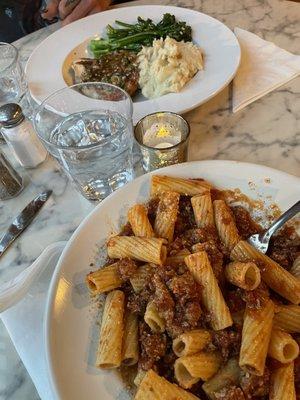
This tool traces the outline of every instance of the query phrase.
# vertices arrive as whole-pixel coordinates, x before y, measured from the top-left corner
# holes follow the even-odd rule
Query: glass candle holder
[[[139,145],[142,153],[143,165],[145,172],[149,172],[159,168],[187,161],[188,143],[189,139],[190,129],[188,122],[178,114],[170,112],[158,112],[146,116],[139,121],[136,126],[134,132],[135,139]]]

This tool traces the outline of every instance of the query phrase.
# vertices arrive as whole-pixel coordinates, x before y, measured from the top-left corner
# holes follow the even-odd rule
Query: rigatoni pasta
[[[235,358],[231,358],[225,365],[221,367],[215,375],[210,379],[205,382],[202,386],[202,388],[206,394],[211,400],[215,400],[215,394],[224,388],[238,385],[241,374],[241,370],[239,366],[238,360]]]
[[[152,301],[147,304],[146,310],[144,315],[144,319],[147,324],[151,329],[154,332],[163,332],[165,329],[165,323],[164,319],[160,316],[158,310],[153,301]]]
[[[195,400],[199,399],[199,398],[181,388],[174,384],[172,384],[165,379],[156,374],[153,370],[149,370],[145,375],[140,384],[137,392],[134,399],[137,400]]]
[[[201,352],[188,356],[183,356],[177,359],[175,362],[174,368],[176,380],[177,380],[181,387],[188,389],[190,388],[201,379],[201,380],[205,381],[212,377],[218,370],[220,366],[221,362],[221,358],[218,353],[208,352]]]
[[[187,249],[183,249],[167,257],[165,264],[167,265],[171,265],[184,264],[184,258],[190,254],[190,251]]]
[[[232,325],[233,322],[228,308],[226,304],[213,271],[206,252],[202,251],[188,256],[185,259],[186,264],[196,281],[202,285],[202,299],[206,308],[211,314],[211,325],[214,330],[220,330]]]
[[[198,329],[187,332],[185,332],[177,337],[173,341],[173,350],[177,357],[192,355],[202,350],[210,343],[212,339],[212,334],[207,330],[201,329]]]
[[[199,179],[188,179],[159,175],[153,175],[151,181],[151,192],[152,196],[153,196],[166,191],[173,191],[178,193],[181,195],[195,196],[194,195],[206,193],[212,186],[209,182]]]
[[[173,242],[173,237],[175,224],[177,217],[179,201],[180,195],[175,192],[168,191],[160,194],[160,199],[156,215],[154,226],[154,230],[157,237],[164,238],[169,242]]]
[[[268,351],[268,355],[282,363],[289,363],[293,361],[298,357],[299,353],[299,347],[297,343],[290,334],[280,329],[273,327],[270,341]]]
[[[114,259],[114,258],[119,259],[128,257],[133,259],[156,264],[162,265],[166,259],[167,251],[165,245],[165,240],[160,238],[144,238],[129,236],[114,236],[109,239],[107,246],[108,256]]]
[[[256,264],[252,262],[232,262],[227,264],[225,270],[225,274],[227,279],[230,283],[246,290],[253,290],[257,288],[261,281],[260,271]]]
[[[300,280],[297,276],[299,264],[290,265],[299,252],[292,235],[285,241],[286,234],[290,235],[291,229],[281,231],[273,240],[268,255],[261,254],[243,239],[261,228],[251,220],[249,213],[240,206],[225,203],[223,199],[231,200],[227,191],[216,190],[206,181],[154,175],[152,182],[153,199],[147,204],[136,204],[128,210],[128,219],[132,229],[122,229],[120,234],[109,239],[107,245],[108,258],[102,268],[87,274],[86,282],[95,303],[98,294],[101,303],[105,292],[105,298],[96,363],[99,368],[108,369],[121,367],[122,377],[135,374],[136,400],[216,400],[243,399],[296,400],[294,373],[298,369],[300,321]],[[285,268],[274,261],[279,260]]]
[[[271,335],[273,322],[274,310],[274,303],[269,299],[261,309],[253,310],[247,309],[245,313],[242,334],[242,339],[240,353],[239,364],[241,368],[255,375],[262,376],[264,371],[265,363]]]
[[[135,205],[129,209],[128,214],[128,220],[130,224],[135,236],[150,238],[155,236],[153,229],[149,220],[146,206],[141,204],[137,204]]]
[[[214,200],[213,204],[215,223],[220,239],[227,249],[228,249],[230,252],[239,241],[240,239],[238,231],[230,209],[227,205],[224,200]]]
[[[294,377],[294,362],[283,365],[273,371],[271,377],[270,391],[270,395],[269,400],[296,400],[296,395]]]
[[[215,226],[214,220],[214,216],[213,205],[210,192],[200,195],[194,196],[191,198],[191,202],[197,227],[202,228],[211,228]]]
[[[107,369],[115,368],[121,365],[122,357],[122,345],[124,330],[124,323],[123,319],[124,313],[124,305],[125,297],[123,292],[119,290],[116,290],[109,293],[106,298],[102,319],[99,344],[97,353],[96,366],[100,368]]]
[[[138,322],[137,315],[129,311],[125,312],[124,325],[123,343],[122,348],[122,364],[128,366],[135,365],[138,361],[139,356],[138,333]]]
[[[274,322],[274,326],[275,326],[284,330],[290,333],[300,333],[300,306],[294,305],[276,305],[275,311]]]
[[[230,256],[232,260],[245,262],[250,261],[255,261],[259,265],[262,278],[267,284],[271,288],[292,303],[297,304],[300,302],[300,281],[276,262],[266,255],[257,250],[246,241],[240,241],[233,249]]]
[[[118,270],[118,262],[114,263],[114,264],[106,266],[88,274],[86,280],[88,286],[92,294],[99,294],[110,291],[114,289],[118,288],[122,285],[122,281],[119,275]]]

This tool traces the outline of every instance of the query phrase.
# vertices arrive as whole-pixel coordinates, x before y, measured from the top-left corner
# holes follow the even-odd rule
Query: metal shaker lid
[[[0,125],[5,128],[11,128],[20,124],[24,119],[25,118],[21,108],[18,104],[14,103],[9,103],[0,107]]]

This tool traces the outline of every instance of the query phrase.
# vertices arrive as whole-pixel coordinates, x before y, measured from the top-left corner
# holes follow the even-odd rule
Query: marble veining
[[[300,78],[297,78],[235,114],[231,113],[231,86],[227,87],[215,97],[203,105],[185,115],[191,125],[191,135],[189,160],[214,159],[227,159],[253,162],[280,169],[292,174],[299,175],[300,167]],[[0,234],[6,229],[11,219],[37,194],[45,188],[52,188],[53,195],[34,222],[19,239],[0,260],[0,283],[12,277],[32,263],[47,245],[56,241],[68,239],[82,220],[94,206],[80,196],[59,169],[57,163],[50,158],[36,170],[20,170],[28,185],[18,198],[0,203]],[[130,5],[147,4],[159,4],[174,5],[194,9],[210,15],[222,21],[232,29],[236,26],[250,31],[296,54],[300,54],[300,3],[282,0],[142,0],[129,3]],[[39,398],[28,375],[12,345],[7,333],[0,322],[0,400],[34,400]],[[22,63],[25,63],[33,50],[50,34],[60,27],[56,24],[32,34],[15,42],[20,51]],[[0,149],[9,153],[5,145]]]

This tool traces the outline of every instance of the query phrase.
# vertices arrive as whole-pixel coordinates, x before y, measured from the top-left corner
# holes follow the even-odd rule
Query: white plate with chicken
[[[181,113],[187,112],[210,99],[223,89],[233,78],[240,63],[240,47],[237,39],[231,30],[221,22],[205,14],[180,7],[148,5],[114,9],[87,17],[62,28],[52,34],[37,47],[28,60],[26,67],[26,75],[30,92],[34,100],[39,104],[50,94],[71,84],[83,81],[105,81],[123,87],[132,96],[134,107],[134,123],[149,113],[165,110]],[[114,59],[112,71],[105,70],[105,65],[112,65],[112,56]],[[126,36],[128,32],[134,36],[128,41]],[[115,23],[121,20],[121,25]],[[138,37],[139,42],[134,41]]]

